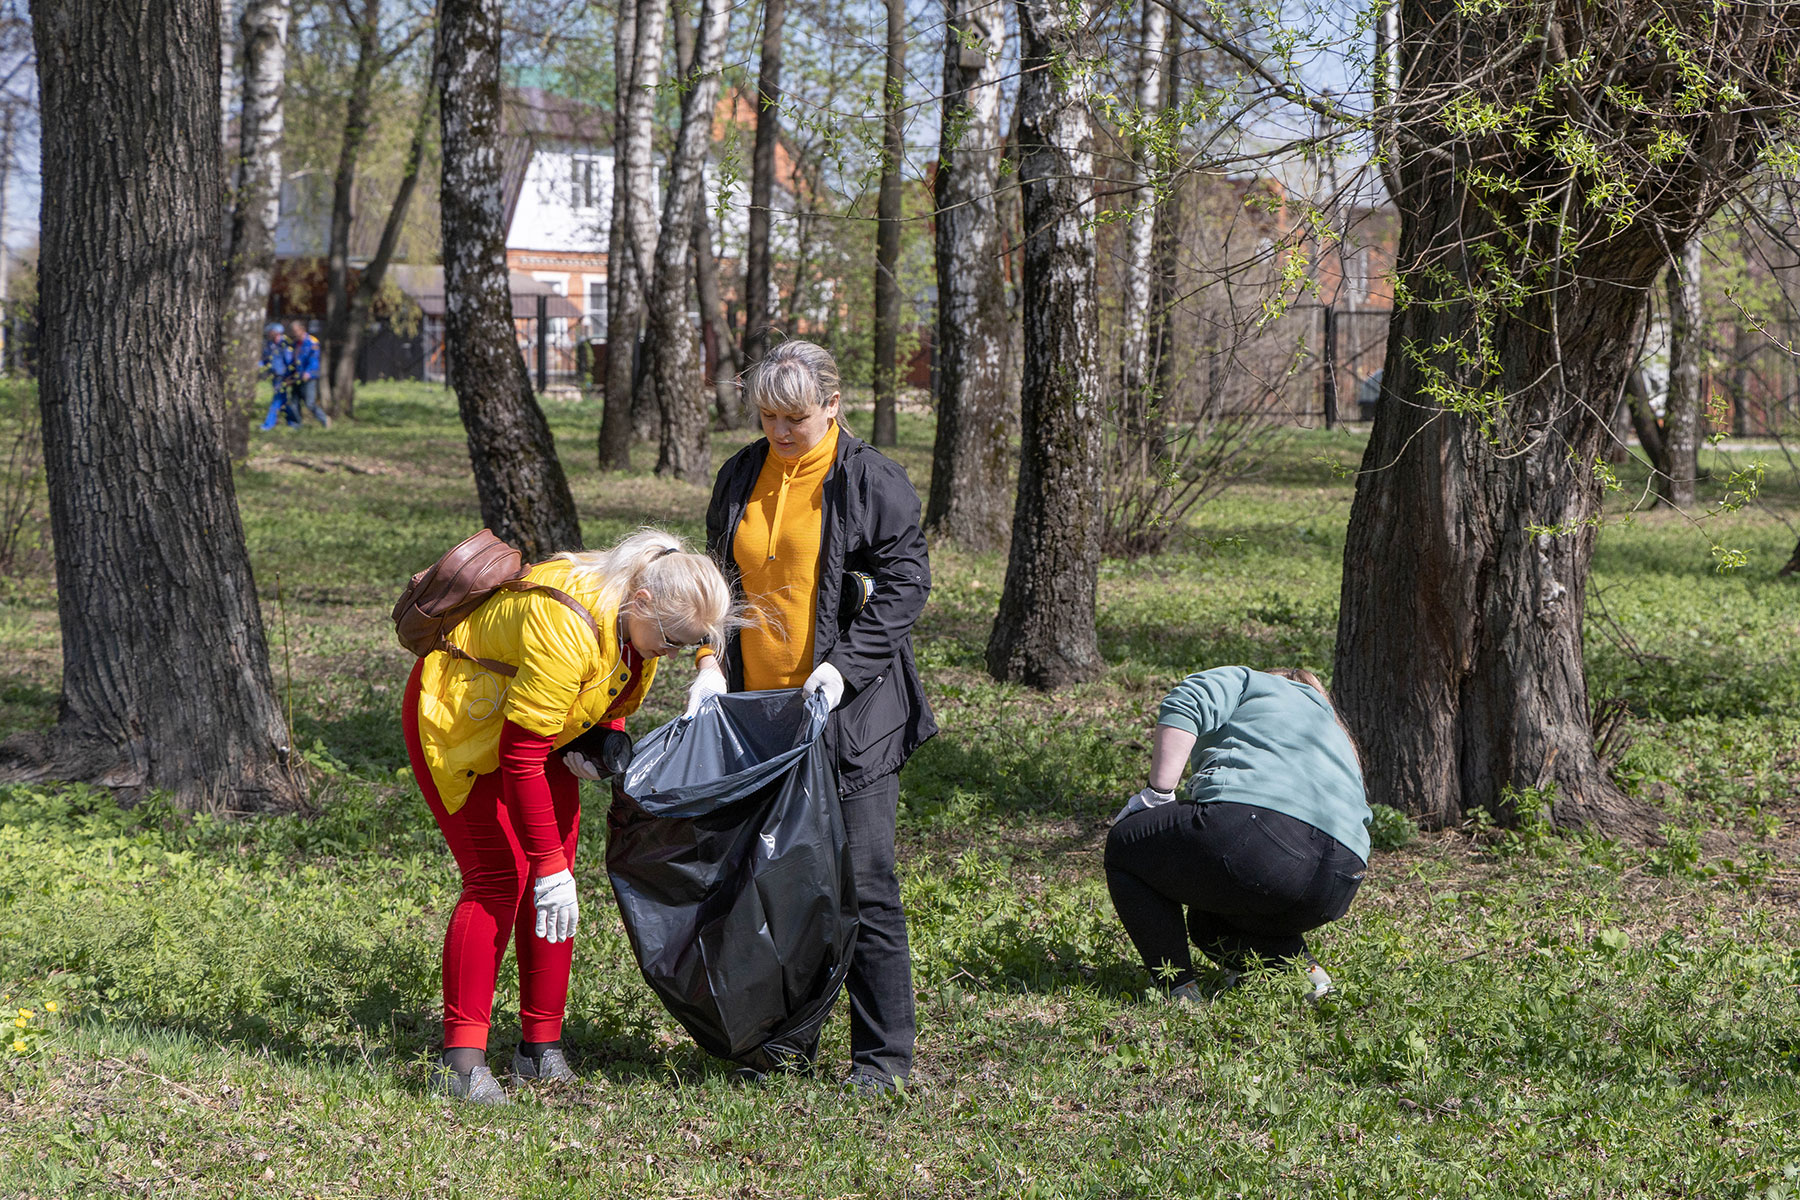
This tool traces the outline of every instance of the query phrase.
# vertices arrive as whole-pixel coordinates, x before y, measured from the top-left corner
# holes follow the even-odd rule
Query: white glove
[[[539,878],[534,885],[534,902],[537,911],[535,929],[536,934],[552,944],[572,938],[576,930],[579,912],[575,883],[571,871],[565,870]]]
[[[604,774],[601,764],[585,755],[578,752],[571,751],[563,753],[563,761],[569,772],[578,779],[593,781],[599,781]]]
[[[845,688],[845,680],[837,668],[828,662],[817,666],[802,685],[802,693],[809,696],[816,692],[823,692],[827,699],[829,709],[835,710],[842,701]]]
[[[684,719],[693,717],[699,710],[704,700],[710,696],[726,694],[729,690],[728,683],[718,663],[717,654],[706,657],[689,689]]]
[[[1175,800],[1175,793],[1171,791],[1163,791],[1147,786],[1131,798],[1110,823],[1115,825],[1137,812],[1170,803]]]

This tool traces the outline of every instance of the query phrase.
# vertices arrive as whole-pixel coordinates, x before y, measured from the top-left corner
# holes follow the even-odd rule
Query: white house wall
[[[610,150],[577,150],[567,147],[543,147],[532,155],[505,242],[509,250],[542,250],[569,253],[606,253],[612,196],[612,156]],[[584,207],[577,204],[574,168],[577,155],[594,161],[592,205]]]

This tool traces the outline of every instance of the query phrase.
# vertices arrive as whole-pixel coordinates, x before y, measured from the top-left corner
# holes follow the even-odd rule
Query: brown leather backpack
[[[537,591],[562,603],[581,616],[599,641],[600,631],[591,613],[583,604],[561,590],[522,579],[529,569],[520,553],[486,528],[455,546],[432,565],[414,575],[391,611],[399,642],[420,658],[438,650],[481,665],[508,678],[517,674],[517,666],[470,655],[448,641],[446,634],[492,596],[503,591]]]

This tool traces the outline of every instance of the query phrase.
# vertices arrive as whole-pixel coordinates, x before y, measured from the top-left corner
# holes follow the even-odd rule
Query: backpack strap
[[[583,604],[567,593],[548,585],[530,582],[523,579],[512,579],[498,584],[493,590],[517,592],[536,591],[558,601],[580,616],[593,634],[598,645],[601,639],[600,630],[592,614]],[[518,667],[496,660],[477,657],[469,654],[440,636],[437,648],[453,657],[478,664],[497,674],[510,678],[516,676]]]

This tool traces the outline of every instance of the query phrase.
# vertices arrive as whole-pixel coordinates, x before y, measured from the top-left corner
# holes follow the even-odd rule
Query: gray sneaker
[[[559,1047],[547,1047],[538,1059],[515,1050],[512,1058],[511,1075],[516,1086],[530,1083],[544,1083],[570,1085],[577,1083],[578,1078]]]
[[[490,1106],[507,1106],[509,1099],[500,1083],[485,1064],[476,1066],[468,1073],[459,1072],[442,1063],[433,1067],[431,1085],[434,1091],[476,1104]]]

